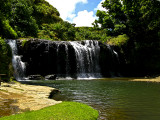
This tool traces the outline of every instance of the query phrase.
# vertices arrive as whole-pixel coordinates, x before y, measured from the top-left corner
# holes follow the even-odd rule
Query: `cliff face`
[[[120,64],[119,57],[116,51],[115,52],[111,46],[110,46],[97,41],[90,40],[84,41],[76,41],[72,42],[60,41],[52,41],[36,39],[29,39],[22,47],[22,42],[18,40],[17,42],[18,44],[18,54],[22,56],[22,61],[25,62],[26,66],[26,76],[38,74],[45,76],[51,74],[56,74],[63,77],[71,77],[75,78],[80,77],[100,77],[104,76],[105,77],[118,76],[120,67]]]
[[[40,40],[36,39],[38,40],[29,40],[24,46],[22,50],[23,57],[22,58],[22,62],[23,60],[26,64],[26,74],[29,75],[35,74],[39,74],[43,76],[50,74],[56,74],[60,73],[62,74],[66,74],[66,61],[68,58],[68,61],[67,61],[70,66],[71,69],[70,72],[72,74],[76,73],[76,68],[71,66],[75,66],[76,60],[75,53],[72,46],[67,42],[55,42],[44,40]],[[64,48],[67,46],[68,47],[68,51]],[[69,56],[65,53],[68,52]]]

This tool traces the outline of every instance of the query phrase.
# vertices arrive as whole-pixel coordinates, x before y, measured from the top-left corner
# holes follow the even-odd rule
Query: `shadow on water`
[[[60,89],[61,93],[61,95],[55,98],[56,100],[71,101],[81,102],[89,105],[98,110],[100,114],[99,120],[160,120],[160,83],[144,82],[135,82],[126,80],[122,80],[114,78],[114,79],[92,80],[68,80],[46,81],[37,81],[23,82],[25,83],[35,85],[42,85],[49,86],[55,88]]]

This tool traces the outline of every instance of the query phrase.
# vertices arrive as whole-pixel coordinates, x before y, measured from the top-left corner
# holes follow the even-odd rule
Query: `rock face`
[[[75,41],[71,42],[63,41],[52,41],[36,39],[29,39],[24,45],[24,46],[21,45],[21,41],[17,40],[18,54],[22,56],[21,58],[24,63],[25,63],[26,67],[25,71],[26,76],[32,75],[36,75],[38,74],[43,76],[52,75],[57,75],[57,77],[70,77],[75,78],[104,77],[117,76],[119,72],[120,63],[118,54],[117,53],[112,47],[106,44],[103,44],[100,42],[92,40],[82,41]]]
[[[120,76],[121,72],[119,71],[123,70],[120,68],[122,68],[122,64],[123,60],[119,57],[119,55],[118,51],[115,51],[114,46],[111,46],[107,44],[104,44],[100,42],[99,44],[100,46],[100,55],[99,57],[100,61],[99,63],[101,68],[102,76],[107,77],[111,77]]]

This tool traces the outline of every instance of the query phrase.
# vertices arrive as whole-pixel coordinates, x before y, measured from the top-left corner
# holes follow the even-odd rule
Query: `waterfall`
[[[56,56],[57,54],[56,60],[57,66],[56,64],[57,68],[56,66],[57,70],[57,74],[58,74],[64,77],[64,76],[66,77],[70,77],[69,74],[70,68],[69,63],[69,59],[68,44],[66,42],[62,41],[63,42],[57,42],[55,43],[57,47],[56,48]],[[61,69],[64,69],[65,70],[65,76],[64,73],[64,72],[62,73]],[[64,46],[64,50],[63,52],[63,48]],[[63,63],[64,66],[62,66]],[[66,58],[63,58],[64,57]]]
[[[86,40],[87,41],[83,41],[83,43],[75,42],[70,42],[70,43],[73,47],[75,51],[77,64],[77,77],[80,78],[98,78],[102,77],[100,73],[99,58],[100,46],[99,48],[98,41]]]
[[[96,78],[102,78],[103,76],[108,77],[116,76],[118,75],[119,67],[119,57],[118,55],[111,46],[107,45],[95,40],[73,41],[67,42],[69,41],[52,41],[36,39],[31,39],[23,47],[19,44],[23,42],[16,40],[8,40],[8,43],[12,49],[12,52],[13,56],[12,61],[15,73],[15,78],[18,80],[24,79],[25,76],[36,75],[40,75],[44,77],[48,75],[55,75],[60,78],[73,78],[80,79],[91,78],[89,79]],[[21,57],[23,58],[21,61]],[[17,51],[20,50],[20,52]],[[17,45],[18,42],[18,47]],[[20,53],[21,55],[18,54]]]
[[[109,65],[110,63],[110,69],[109,73],[111,77],[118,77],[116,76],[120,77],[121,76],[119,72],[118,71],[120,63],[118,53],[109,45],[107,45],[108,51],[109,49],[110,56],[109,57],[110,61]]]
[[[70,69],[69,64],[69,57],[68,50],[68,46],[65,44],[66,57],[66,76],[69,77],[69,67]]]
[[[14,70],[14,76],[17,80],[21,80],[24,79],[25,75],[25,63],[21,61],[21,56],[18,55],[17,45],[16,40],[7,40],[10,47],[11,47],[12,51],[12,63]]]

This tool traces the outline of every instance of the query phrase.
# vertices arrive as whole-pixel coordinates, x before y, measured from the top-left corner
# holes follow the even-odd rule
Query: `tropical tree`
[[[14,38],[18,36],[17,35],[16,33],[10,25],[10,23],[8,19],[10,17],[11,13],[11,7],[10,0],[1,0],[0,3],[0,36],[4,38],[6,37],[10,38]]]
[[[102,29],[106,29],[108,30],[108,34],[111,35],[126,34],[131,38],[129,39],[133,39],[139,42],[140,41],[142,41],[150,36],[149,38],[154,36],[154,37],[158,38],[160,27],[160,14],[157,13],[160,13],[160,1],[154,0],[131,0],[133,1],[127,0],[105,0],[103,4],[103,7],[106,8],[106,11],[102,11],[98,10],[96,15],[99,19],[94,22],[95,26],[97,23],[100,24]]]
[[[101,5],[107,10],[105,11],[97,11],[97,14],[98,20],[95,21],[94,24],[96,27],[99,23],[101,27],[101,29],[106,30],[108,35],[115,36],[125,34],[130,37],[128,41],[127,39],[127,44],[124,45],[127,45],[123,49],[123,53],[125,53],[125,55],[127,62],[131,65],[129,66],[133,66],[133,70],[139,70],[139,73],[142,73],[142,70],[145,73],[152,73],[160,70],[160,63],[159,65],[160,57],[159,53],[160,51],[160,13],[160,1],[158,0],[105,0],[103,4]],[[113,39],[112,43],[116,43],[120,41],[118,36],[117,39]]]
[[[63,22],[59,22],[52,24],[44,24],[41,26],[42,28],[43,29],[39,30],[38,37],[40,38],[54,40],[65,40],[63,41],[71,40],[75,40],[75,33],[76,29],[75,29],[74,25],[73,25],[68,22],[64,21],[65,22],[61,21]]]
[[[10,20],[10,22],[13,27],[17,33],[19,37],[29,36],[33,36],[36,37],[38,32],[38,25],[36,24],[36,20],[34,19],[32,15],[33,11],[32,4],[30,3],[33,3],[29,0],[25,1],[27,0],[13,0],[11,4],[12,4],[12,8],[11,15],[12,16]]]
[[[39,26],[40,28],[42,24],[52,24],[63,20],[60,18],[60,15],[57,9],[48,3],[47,1],[43,0],[32,0],[33,4],[33,10],[34,8],[33,15],[35,19],[36,19],[37,23]]]

